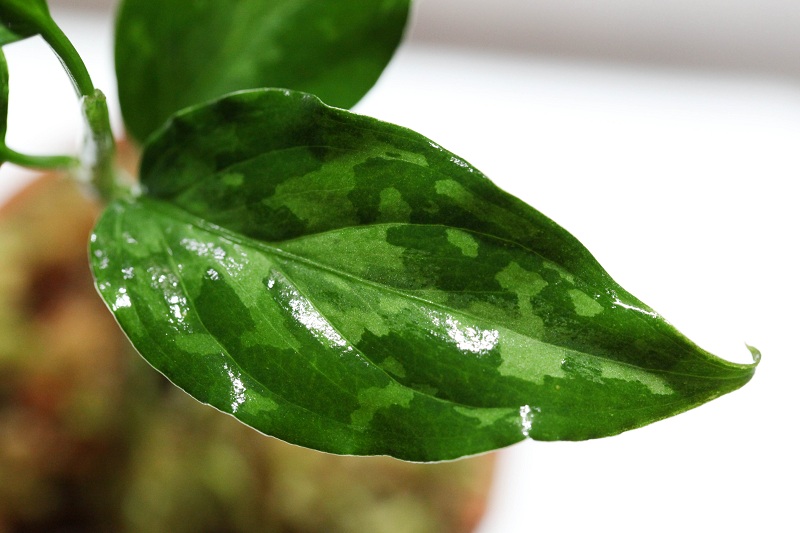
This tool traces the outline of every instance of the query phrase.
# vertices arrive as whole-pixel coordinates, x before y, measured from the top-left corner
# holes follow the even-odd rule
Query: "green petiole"
[[[81,103],[82,111],[87,129],[81,158],[65,156],[34,156],[18,153],[4,146],[0,147],[1,160],[27,167],[38,168],[76,170],[79,178],[89,183],[101,199],[108,202],[121,195],[125,195],[125,188],[119,184],[115,170],[115,143],[110,123],[106,99],[102,92],[95,88],[85,64],[72,43],[52,18],[44,2],[25,4],[10,0],[0,1],[0,20],[9,31],[6,42],[40,34],[58,57],[70,78]],[[7,76],[4,85],[7,99]]]
[[[94,94],[95,88],[87,69],[82,59],[72,43],[57,24],[50,18],[47,24],[40,28],[40,34],[58,57],[71,80],[78,96],[84,97]]]
[[[61,155],[48,156],[32,155],[20,153],[4,145],[0,145],[0,160],[28,168],[52,170],[68,169],[77,167],[80,162],[76,157]]]

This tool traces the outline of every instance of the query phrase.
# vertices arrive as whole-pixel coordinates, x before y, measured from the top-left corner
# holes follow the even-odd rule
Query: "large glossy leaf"
[[[715,358],[686,339],[656,313],[616,284],[576,239],[533,208],[498,189],[470,164],[412,131],[322,105],[315,97],[298,93],[265,90],[238,94],[179,115],[145,148],[142,170],[143,197],[113,204],[99,221],[90,246],[98,289],[137,348],[150,363],[192,395],[266,433],[304,446],[346,454],[388,454],[411,460],[444,460],[504,446],[525,438],[578,440],[612,435],[681,412],[744,385],[755,368]]]
[[[197,104],[236,90],[264,87],[279,87],[306,91],[316,94],[330,105],[349,107],[355,104],[375,82],[391,57],[401,38],[409,10],[409,0],[239,0],[235,2],[203,0],[124,0],[119,13],[116,42],[116,65],[122,111],[129,133],[142,141],[173,113],[187,106]]]

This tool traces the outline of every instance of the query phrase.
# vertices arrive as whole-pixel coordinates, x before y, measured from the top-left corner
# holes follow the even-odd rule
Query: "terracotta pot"
[[[44,531],[213,532],[226,531],[419,533],[471,532],[483,515],[493,467],[493,455],[443,464],[417,465],[384,458],[339,457],[298,448],[264,436],[195,401],[171,385],[134,353],[94,290],[86,257],[86,241],[98,210],[70,181],[49,175],[24,190],[0,210],[0,422],[0,531]]]

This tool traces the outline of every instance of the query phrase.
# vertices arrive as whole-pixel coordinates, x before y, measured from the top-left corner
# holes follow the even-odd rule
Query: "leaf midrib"
[[[293,260],[340,276],[359,280],[364,283],[380,287],[384,286],[340,271],[279,249],[261,241],[256,240],[207,222],[184,211],[179,210],[194,219],[193,224],[200,229],[220,236],[234,243],[258,249],[268,254],[287,257]],[[455,406],[471,409],[513,409],[517,406],[502,405],[492,406],[480,406],[435,396],[400,382],[393,376],[372,360],[359,348],[352,346],[369,364],[382,373],[389,379],[402,387],[409,389],[415,393],[433,400]],[[232,356],[229,348],[203,324],[202,316],[196,316],[206,332],[213,337],[218,346],[243,374],[248,376],[253,382],[263,385],[260,381],[240,365],[236,358]],[[296,407],[320,416],[317,412],[295,403],[270,389],[266,389],[284,401]],[[172,266],[176,268],[173,258],[172,248],[162,239],[162,243]],[[184,294],[194,303],[190,293],[183,283],[182,277],[178,275]],[[158,211],[171,211],[170,207],[164,208],[165,203],[156,201]],[[337,421],[337,423],[362,430],[365,428]],[[386,289],[411,298],[413,297],[387,287]],[[293,285],[304,297],[308,298],[294,282]],[[351,395],[351,393],[332,382],[346,394]],[[334,325],[330,324],[342,337],[346,338]],[[290,278],[287,273],[281,272],[285,277]],[[172,269],[177,272],[177,268]]]
[[[172,219],[176,213],[190,224],[204,231],[217,235],[234,243],[259,250],[263,253],[308,266],[360,284],[366,285],[410,299],[451,314],[456,314],[480,322],[486,321],[465,310],[450,308],[440,303],[431,301],[409,291],[392,287],[354,275],[336,268],[284,250],[270,243],[258,240],[220,226],[201,218],[178,206],[153,198],[140,198],[139,201],[145,200],[148,205]],[[573,348],[549,343],[536,339],[538,342],[563,349],[567,349],[590,358],[600,359],[627,367],[646,374],[657,374],[692,378],[704,380],[712,379],[719,380],[741,380],[743,376],[739,375],[725,376],[713,376],[682,373],[667,370],[644,368],[637,365],[596,354],[588,353]],[[704,362],[729,371],[750,369],[750,365],[740,365],[716,358],[710,359],[704,356]],[[518,334],[530,338],[527,334],[516,329],[512,326],[505,324],[501,327]],[[489,235],[487,236],[519,246],[534,254],[538,254],[515,242]],[[475,408],[476,406],[451,402],[455,404]],[[451,401],[431,396],[440,401]],[[471,230],[464,230],[477,234],[482,233]],[[701,348],[697,355],[704,355]],[[373,224],[373,226],[386,224]],[[412,388],[415,392],[422,393]],[[395,379],[387,373],[391,379]]]

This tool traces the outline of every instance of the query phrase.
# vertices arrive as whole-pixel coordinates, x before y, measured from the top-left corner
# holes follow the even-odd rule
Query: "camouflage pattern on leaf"
[[[343,454],[386,454],[409,460],[446,460],[505,446],[525,438],[579,440],[616,434],[679,413],[744,385],[755,367],[725,362],[698,348],[651,309],[617,285],[574,237],[536,210],[499,189],[465,161],[412,131],[325,106],[313,96],[288,91],[260,90],[234,95],[176,116],[146,147],[142,167],[143,197],[113,204],[98,223],[91,245],[93,267],[100,292],[141,354],[182,389],[265,433],[305,446]]]

